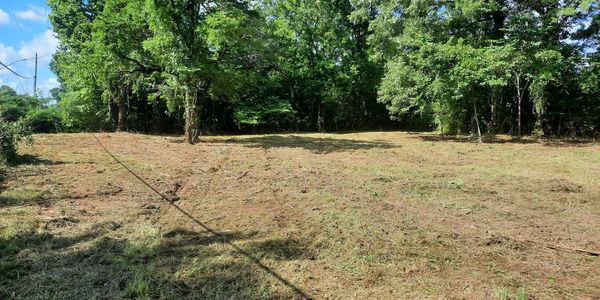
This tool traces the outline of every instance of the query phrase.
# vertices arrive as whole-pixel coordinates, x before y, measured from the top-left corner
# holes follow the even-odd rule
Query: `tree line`
[[[590,0],[328,0],[48,0],[52,11],[49,18],[60,42],[51,66],[62,82],[57,97],[63,128],[70,130],[129,130],[153,132],[185,132],[187,142],[194,143],[202,131],[275,130],[332,131],[397,127],[416,129],[434,129],[444,133],[469,133],[479,136],[488,133],[591,136],[600,133],[600,55],[597,50],[600,39],[600,3]]]

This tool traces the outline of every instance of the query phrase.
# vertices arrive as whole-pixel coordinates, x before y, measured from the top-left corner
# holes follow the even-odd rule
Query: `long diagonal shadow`
[[[105,152],[115,160],[119,164],[136,178],[154,192],[176,209],[191,220],[203,228],[208,232],[214,235],[215,237],[220,239],[234,249],[235,251],[244,256],[254,263],[263,270],[272,276],[281,283],[289,288],[299,296],[305,299],[313,299],[298,287],[277,273],[269,267],[261,262],[259,259],[233,243],[224,235],[216,231],[205,224],[177,205],[170,199],[147,182],[122,162],[103,145],[96,135],[92,134],[95,139]]]

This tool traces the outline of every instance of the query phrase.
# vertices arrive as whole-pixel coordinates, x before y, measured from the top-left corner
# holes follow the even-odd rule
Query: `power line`
[[[8,66],[0,61],[0,65],[1,65],[15,75],[24,79],[34,79],[34,77],[27,77],[20,74],[16,72]]]
[[[190,219],[217,238],[220,239],[234,249],[235,251],[244,256],[251,261],[261,269],[272,276],[281,283],[293,291],[299,298],[308,299],[313,299],[311,297],[298,287],[264,264],[256,257],[249,252],[243,249],[227,239],[223,234],[209,227],[204,223],[196,218],[176,204],[174,200],[160,192],[155,188],[134,172],[126,165],[122,162],[103,145],[96,135],[92,133],[92,135],[103,150],[120,165],[143,184],[159,196],[170,205],[177,209],[181,213]]]
[[[30,57],[32,58],[26,58],[17,60],[10,63],[5,66],[11,66],[17,63],[24,61],[35,59],[35,57]],[[2,66],[4,67],[0,67],[0,71],[1,70],[5,68],[7,67]]]

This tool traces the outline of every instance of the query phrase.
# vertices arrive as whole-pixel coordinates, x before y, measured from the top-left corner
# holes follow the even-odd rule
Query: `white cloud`
[[[21,43],[20,47],[15,48],[0,43],[0,61],[7,64],[23,59],[28,59],[34,57],[36,52],[38,53],[38,62],[40,70],[47,70],[50,61],[58,46],[58,42],[53,31],[48,30],[35,36],[32,40]],[[13,74],[9,74],[10,72],[5,68],[0,70],[0,78],[2,84],[6,84],[20,93],[31,93],[33,81],[18,78]],[[19,62],[11,66],[12,69],[21,74],[28,77],[33,75],[34,60],[30,60]],[[38,82],[38,88],[42,93],[42,95],[48,95],[50,89],[57,87],[60,85],[56,77],[51,77],[46,79],[41,78]]]
[[[0,10],[0,25],[6,24],[10,23],[10,16],[6,12],[1,9]]]
[[[44,95],[48,94],[51,89],[59,87],[60,85],[56,77],[51,77],[39,83],[38,84],[38,89],[41,90]]]
[[[50,62],[52,54],[54,54],[56,50],[58,45],[58,41],[55,34],[52,30],[48,30],[43,33],[34,37],[34,39],[28,42],[20,44],[22,45],[18,52],[19,58],[24,59],[34,57],[36,52],[40,55],[38,63],[41,64],[47,64]],[[35,61],[30,60],[28,65],[33,65]]]
[[[42,84],[38,84],[40,88],[45,90],[49,90],[53,88],[59,87],[60,85],[56,77],[51,77],[49,78],[41,83]]]
[[[0,43],[0,61],[8,63],[8,60],[12,59],[15,55],[16,54],[13,48],[13,47],[3,45],[5,44]]]
[[[4,44],[0,43],[0,61],[6,64],[8,64],[12,62],[16,56],[16,51],[12,48],[14,47],[6,46]],[[0,66],[0,75],[5,74],[9,72],[7,69]]]
[[[28,10],[16,12],[16,16],[19,18],[27,20],[40,22],[44,22],[48,21],[48,12],[46,9],[39,7],[30,5]]]

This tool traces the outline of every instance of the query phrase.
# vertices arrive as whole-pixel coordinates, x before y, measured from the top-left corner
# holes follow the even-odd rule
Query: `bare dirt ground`
[[[600,144],[528,140],[514,142],[505,137],[480,145],[461,138],[442,138],[432,134],[387,132],[328,135],[310,134],[206,137],[195,147],[182,143],[183,138],[120,134],[97,134],[104,146],[146,182],[171,199],[178,199],[173,206],[156,194],[110,157],[90,134],[38,135],[33,145],[21,147],[24,163],[6,172],[0,196],[0,298],[87,298],[254,299],[277,298],[354,299],[443,298],[468,299],[600,299],[600,257],[568,249],[600,251]]]

